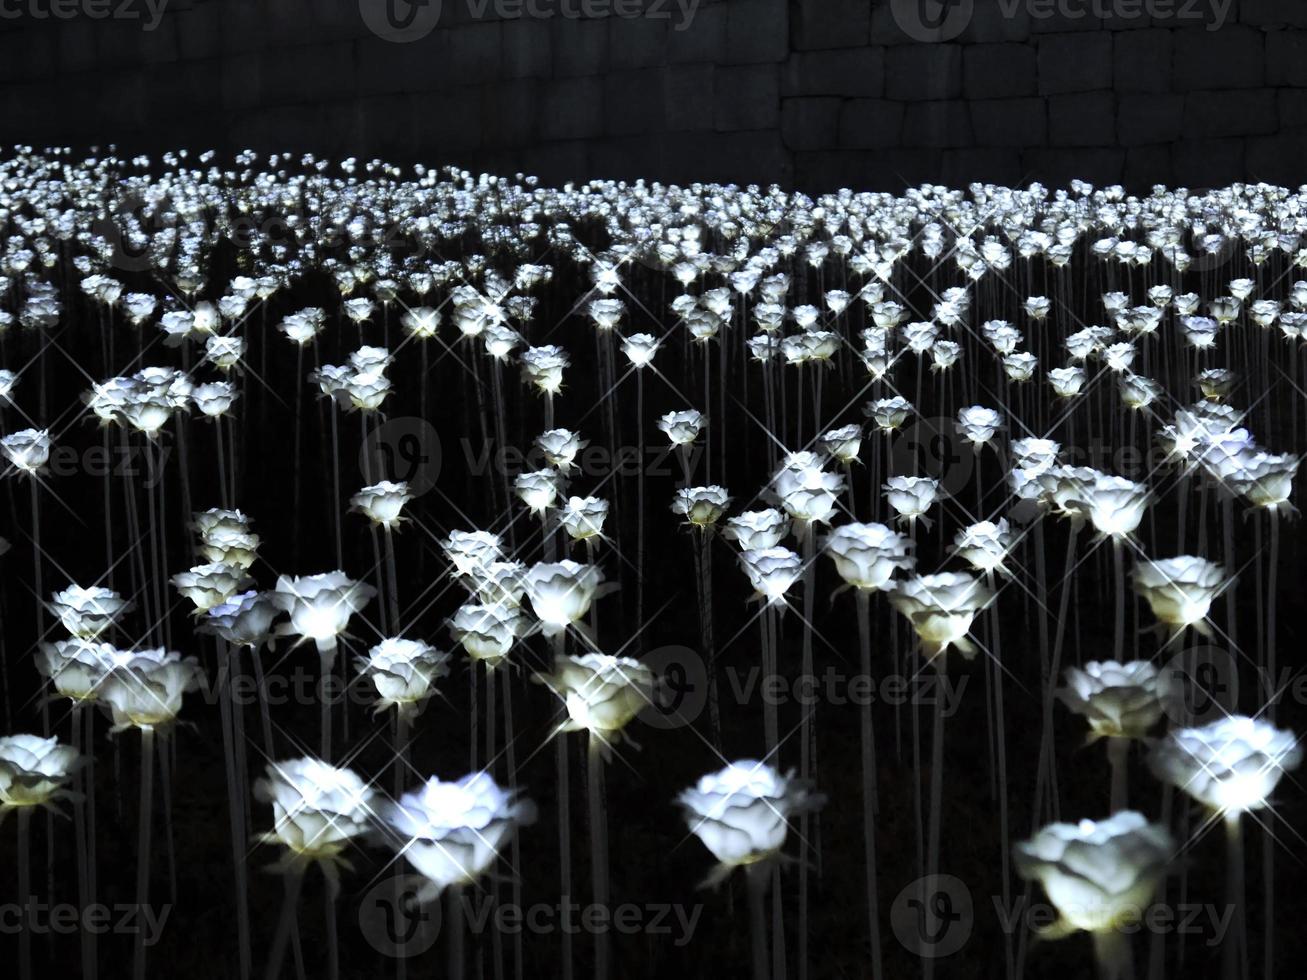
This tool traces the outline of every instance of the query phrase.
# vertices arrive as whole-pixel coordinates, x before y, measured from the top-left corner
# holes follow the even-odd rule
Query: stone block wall
[[[642,0],[432,0],[415,7],[402,0],[164,0],[156,23],[145,0],[7,0],[0,22],[0,141],[83,146],[113,142],[130,151],[177,147],[300,151],[537,173],[547,180],[602,177],[778,182],[807,189],[896,189],[925,180],[959,184],[975,180],[1064,182],[1074,176],[1144,188],[1155,182],[1204,186],[1236,180],[1307,182],[1307,3],[1302,0]],[[49,17],[52,3],[72,14]]]

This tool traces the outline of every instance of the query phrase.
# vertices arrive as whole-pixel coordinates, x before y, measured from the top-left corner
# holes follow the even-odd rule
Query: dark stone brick
[[[878,97],[884,94],[885,74],[885,50],[876,46],[818,52],[804,52],[792,54],[782,71],[782,94],[787,95],[836,95],[848,97]]]
[[[1004,147],[1020,147],[1037,146],[1045,143],[1047,132],[1046,106],[1043,98],[1018,98],[1016,99],[982,100],[970,103],[972,124],[977,143],[983,146]]]
[[[489,23],[474,23],[452,29],[441,43],[447,53],[449,70],[458,84],[472,84],[494,82],[500,77],[500,58],[502,53],[501,22]]]
[[[963,89],[968,99],[994,99],[1036,94],[1037,88],[1037,61],[1035,49],[1030,45],[1009,43],[1005,44],[980,44],[963,47]]]
[[[685,66],[669,66],[664,77],[666,122],[668,130],[710,130],[713,126],[713,105],[712,98],[714,69],[713,65],[689,65]]]
[[[1279,31],[1266,34],[1266,61],[1267,83],[1271,85],[1302,87],[1307,86],[1307,31]]]
[[[58,65],[61,73],[73,73],[95,69],[97,59],[96,38],[97,25],[85,20],[74,20],[58,26],[55,36],[58,47]]]
[[[1110,87],[1112,78],[1112,57],[1113,35],[1101,32],[1094,34],[1055,34],[1038,38],[1039,93],[1044,94],[1057,94],[1098,90]]]
[[[892,150],[807,153],[796,154],[795,166],[796,180],[799,187],[812,192],[827,192],[846,187],[856,191],[902,192],[906,188],[926,182],[939,182],[943,176],[942,152],[935,150],[897,148]]]
[[[605,77],[606,133],[617,135],[632,135],[659,132],[666,128],[665,117],[665,91],[662,71],[654,67],[613,73]]]
[[[720,131],[768,129],[777,127],[779,120],[779,91],[777,66],[768,65],[717,67],[714,76],[714,128]]]
[[[782,104],[782,134],[786,146],[793,150],[814,150],[833,147],[837,145],[841,107],[841,99],[832,97],[786,98]]]
[[[961,94],[961,73],[962,47],[944,43],[891,48],[886,55],[886,93],[889,98],[904,101],[928,101],[955,98]]]
[[[1244,26],[1232,25],[1216,32],[1194,28],[1174,31],[1173,41],[1174,47],[1172,88],[1177,91],[1250,88],[1263,85],[1263,57],[1271,60],[1265,51],[1262,32]]]
[[[1184,117],[1185,134],[1190,138],[1199,139],[1233,136],[1264,135],[1275,132],[1278,125],[1275,90],[1266,89],[1253,91],[1191,93],[1186,98]]]
[[[1238,12],[1239,19],[1242,23],[1262,27],[1307,27],[1307,6],[1297,0],[1242,0]]]
[[[1124,170],[1125,150],[1114,147],[1068,149],[1060,148],[1033,148],[1022,152],[1022,164],[1025,172],[1029,174],[1031,179],[1055,186],[1064,186],[1074,179],[1092,178],[1093,183],[1100,185],[1120,182]]]
[[[1114,37],[1114,65],[1113,82],[1117,92],[1164,92],[1170,90],[1172,37],[1171,32],[1153,29],[1145,31],[1121,33]]]
[[[547,20],[523,18],[502,24],[501,36],[503,48],[501,66],[505,78],[545,78],[550,74],[552,61],[552,28]]]
[[[373,36],[365,37],[356,42],[358,91],[364,95],[433,90],[455,82],[448,47],[449,32],[437,32],[420,43],[400,44]],[[282,52],[269,51],[264,64],[281,57]],[[309,79],[304,83],[311,85],[313,80]]]
[[[976,181],[995,182],[1012,186],[1023,177],[1019,152],[1014,149],[988,147],[945,150],[943,156],[943,179],[947,185],[962,187]]]
[[[409,127],[427,128],[433,131],[432,145],[440,148],[443,155],[482,147],[485,121],[480,100],[468,97],[466,92],[439,92],[421,94],[412,98],[413,115],[405,124]],[[384,115],[384,110],[378,105],[378,115]]]
[[[43,26],[26,26],[25,29],[10,31],[0,34],[0,82],[26,81],[40,78],[53,72],[55,67],[55,37],[53,31]]]
[[[263,97],[262,74],[262,57],[260,52],[245,52],[221,59],[219,72],[221,99],[225,111],[229,113],[243,112],[259,105]]]
[[[651,67],[662,65],[666,61],[668,21],[664,18],[644,17],[614,17],[609,19],[609,51],[613,66],[628,69]]]
[[[540,86],[534,80],[521,79],[483,87],[481,91],[481,125],[484,146],[491,149],[503,147],[525,147],[538,138],[536,125],[540,115]]]
[[[1302,160],[1307,158],[1307,133],[1301,132],[1281,133],[1270,137],[1253,138],[1247,141],[1246,154],[1246,178],[1256,181],[1266,181],[1296,188],[1304,182]]]
[[[662,137],[642,135],[639,136],[611,137],[592,142],[588,150],[588,177],[613,180],[632,180],[647,176],[650,167],[657,167],[660,171],[664,168],[665,153]]]
[[[1035,34],[1083,33],[1103,30],[1103,19],[1095,15],[1088,0],[1069,0],[1025,0],[1025,5],[1029,13],[1031,30]]]
[[[726,4],[727,16],[725,45],[717,59],[719,64],[731,65],[780,62],[786,59],[789,48],[789,9],[787,0],[733,0]],[[697,29],[697,23],[689,27],[690,32]]]
[[[602,133],[604,120],[603,79],[597,76],[551,80],[542,86],[541,112],[540,126],[542,138],[547,140],[562,139],[584,139],[596,137]]]
[[[1295,89],[1285,89],[1278,92],[1278,117],[1280,125],[1286,128],[1307,127],[1307,91]]]
[[[799,0],[794,4],[793,47],[798,50],[838,48],[864,45],[869,41],[872,4],[865,0]]]
[[[672,179],[746,183],[765,183],[772,180],[784,184],[790,183],[792,171],[789,156],[777,131],[723,132],[707,134],[669,133],[666,140],[666,162],[670,174],[677,175]]]
[[[1116,142],[1115,98],[1110,91],[1051,96],[1048,101],[1049,143],[1053,146],[1105,146]]]
[[[1123,181],[1126,187],[1135,193],[1142,193],[1158,184],[1169,184],[1172,179],[1170,145],[1161,145],[1138,146],[1127,148]]]
[[[1120,96],[1117,109],[1117,136],[1120,143],[1126,146],[1167,143],[1180,139],[1184,132],[1185,96],[1180,94],[1164,93],[1160,94],[1141,94]]]
[[[695,15],[692,23],[686,30],[677,30],[675,24],[668,34],[668,58],[673,63],[715,62],[719,59],[726,42],[727,4],[702,4]]]
[[[265,50],[260,53],[263,100],[271,104],[312,102],[319,99],[330,100],[350,97],[358,91],[353,42],[337,42],[329,45]],[[415,84],[410,87],[415,90],[430,86]]]
[[[1245,169],[1245,142],[1240,139],[1220,140],[1188,140],[1175,143],[1172,150],[1173,180],[1176,184],[1197,188],[1213,187],[1243,179],[1248,175]]]
[[[970,116],[966,104],[957,100],[909,104],[906,110],[903,128],[903,144],[907,146],[919,146],[941,148],[968,146],[973,142]]]
[[[574,20],[555,16],[548,22],[552,29],[553,68],[555,76],[593,75],[603,72],[608,67],[608,54],[609,26],[606,20]]]
[[[963,43],[1023,42],[1031,36],[1031,21],[1029,13],[1024,3],[979,3],[974,6],[968,25],[958,39]]]
[[[904,114],[904,104],[876,99],[854,99],[846,101],[841,108],[839,131],[839,142],[842,147],[853,149],[864,149],[890,147],[899,145]]]

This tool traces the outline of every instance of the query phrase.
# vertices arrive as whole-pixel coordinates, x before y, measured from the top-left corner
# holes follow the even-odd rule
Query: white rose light
[[[450,655],[424,642],[400,638],[386,638],[370,649],[367,656],[358,658],[356,665],[359,673],[370,680],[380,697],[374,711],[380,712],[393,705],[407,723],[419,714],[426,701],[434,692],[434,684],[449,673]]]
[[[852,523],[835,528],[825,539],[824,548],[833,560],[839,574],[846,584],[861,591],[879,591],[892,587],[891,580],[895,572],[912,568],[915,560],[910,553],[914,545],[911,540],[881,524],[864,524]]]
[[[1169,643],[1177,638],[1190,626],[1205,637],[1213,635],[1205,621],[1214,600],[1231,582],[1221,565],[1196,556],[1181,556],[1176,558],[1157,560],[1143,560],[1136,565],[1133,574],[1133,589],[1147,601]]]
[[[802,574],[803,564],[800,556],[787,548],[775,547],[771,548],[741,551],[740,562],[755,591],[756,596],[765,600],[767,605],[783,605],[785,595]]]
[[[907,523],[911,529],[919,519],[929,528],[932,522],[924,516],[935,501],[939,488],[939,481],[928,477],[916,477],[892,476],[883,487],[889,503],[899,515],[898,520]]]
[[[667,412],[657,420],[657,427],[666,434],[673,446],[684,447],[695,441],[707,422],[701,413],[695,410]]]
[[[196,658],[184,658],[178,653],[158,648],[131,651],[129,656],[122,656],[99,686],[99,700],[109,712],[113,721],[113,733],[135,727],[148,733],[171,726],[182,706],[183,695],[198,688],[202,672]]]
[[[1013,849],[1017,872],[1023,879],[1039,881],[1061,917],[1040,935],[1057,939],[1080,930],[1092,933],[1101,976],[1116,980],[1130,972],[1130,950],[1123,930],[1141,919],[1175,852],[1175,844],[1168,830],[1160,824],[1150,824],[1140,813],[1124,811],[1099,822],[1084,820],[1077,824],[1055,823],[1042,828],[1032,839],[1016,844]]]
[[[608,501],[595,497],[583,497],[571,496],[558,513],[559,521],[572,540],[593,544],[595,538],[602,538],[603,528],[609,512]]]
[[[533,803],[501,788],[488,773],[478,772],[447,783],[433,776],[417,790],[404,794],[398,801],[385,804],[381,813],[388,831],[394,836],[398,851],[430,884],[417,895],[418,902],[431,901],[447,888],[458,889],[485,874],[519,827],[533,823],[537,814]],[[461,905],[455,905],[456,913],[461,917]],[[461,921],[453,926],[461,932]]]
[[[59,743],[55,737],[48,738],[27,734],[0,737],[0,815],[10,810],[37,807],[50,807],[58,800],[69,795],[64,786],[81,760],[77,750],[72,746]]]
[[[980,580],[966,574],[948,572],[921,576],[895,583],[889,597],[891,605],[910,621],[920,640],[923,655],[932,660],[953,646],[969,660],[978,652],[967,636],[976,614],[994,598],[994,591]]]
[[[638,370],[650,365],[660,346],[659,341],[650,334],[638,333],[625,338],[622,344],[622,349],[632,365]]]
[[[1236,816],[1242,812],[1267,806],[1269,796],[1285,773],[1298,767],[1302,760],[1302,748],[1293,733],[1277,729],[1267,722],[1241,716],[1224,718],[1203,727],[1174,731],[1155,744],[1149,758],[1150,766],[1159,778],[1181,789],[1203,804],[1223,814]]]
[[[526,594],[546,636],[559,639],[568,628],[578,623],[586,616],[603,580],[602,570],[598,566],[566,560],[556,563],[538,563],[531,566],[525,576]]]
[[[824,471],[820,457],[807,451],[789,454],[772,479],[772,492],[786,512],[797,524],[797,531],[800,537],[807,537],[813,525],[828,523],[834,513],[838,497],[846,487],[843,475]]]
[[[1003,426],[1002,416],[996,410],[982,406],[972,406],[960,410],[956,424],[957,432],[978,451],[984,444],[988,443]]]
[[[1003,563],[1017,541],[1006,520],[1001,517],[998,522],[982,521],[962,529],[956,534],[950,550],[965,561],[976,571],[990,577],[996,573],[1009,574]]]
[[[38,473],[48,461],[52,446],[48,430],[26,429],[6,436],[0,439],[0,450],[13,467],[30,475]]]
[[[404,521],[401,512],[405,504],[414,498],[406,482],[381,481],[377,484],[365,487],[350,498],[351,510],[365,515],[375,524],[390,531]]]
[[[673,513],[684,516],[688,523],[702,530],[706,530],[716,524],[730,504],[731,499],[724,487],[714,486],[682,488],[678,490],[671,506]]]
[[[199,615],[226,601],[233,595],[253,583],[243,567],[218,562],[201,565],[173,576],[171,582],[181,595],[195,604],[195,614]]]
[[[858,460],[862,441],[862,428],[856,424],[852,424],[826,431],[820,438],[821,449],[842,464],[849,465]]]
[[[290,615],[290,622],[282,627],[282,631],[314,641],[319,657],[323,680],[333,675],[339,636],[346,632],[351,616],[358,613],[378,592],[370,585],[350,579],[343,571],[337,571],[301,577],[279,576],[272,600]],[[327,691],[322,691],[320,700],[321,755],[329,758],[331,753],[331,706]]]
[[[519,474],[515,480],[514,489],[518,496],[531,512],[543,520],[548,509],[554,505],[560,490],[561,476],[553,470],[540,470]]]
[[[60,621],[62,626],[75,638],[92,639],[103,633],[117,622],[134,605],[112,590],[98,586],[87,588],[72,584],[53,595],[47,607]]]
[[[501,605],[465,604],[459,608],[449,622],[450,635],[459,643],[473,660],[483,662],[490,669],[497,668],[506,660],[514,644],[526,629],[525,618],[517,608]]]
[[[574,468],[574,462],[577,455],[588,443],[580,438],[578,434],[566,429],[551,429],[536,437],[535,446],[543,455],[547,463],[563,475],[569,475]]]
[[[736,543],[742,551],[767,549],[776,547],[790,531],[790,520],[786,515],[773,508],[746,512],[727,520],[723,533],[726,538]]]

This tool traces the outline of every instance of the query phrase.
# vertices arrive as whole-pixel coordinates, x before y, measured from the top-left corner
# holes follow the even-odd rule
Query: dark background
[[[1064,182],[1074,177],[1146,188],[1157,181],[1196,187],[1250,179],[1298,183],[1307,135],[1307,6],[1295,0],[1233,0],[1219,29],[1206,0],[1124,0],[1111,18],[1092,16],[1088,0],[1064,0],[1058,13],[1046,0],[1015,4],[1006,0],[951,0],[964,20],[943,22],[952,40],[922,43],[908,34],[887,0],[703,0],[687,30],[674,6],[667,17],[472,17],[470,0],[445,0],[436,28],[403,44],[370,31],[362,10],[378,13],[380,0],[202,0],[171,0],[156,30],[143,32],[141,20],[37,20],[28,12],[0,19],[0,137],[9,142],[90,144],[114,141],[126,149],[193,148],[291,150],[536,173],[546,180],[604,177],[780,182],[807,190],[896,188],[922,181]],[[415,32],[434,8],[415,8]],[[539,0],[535,9],[556,10],[560,0]]]

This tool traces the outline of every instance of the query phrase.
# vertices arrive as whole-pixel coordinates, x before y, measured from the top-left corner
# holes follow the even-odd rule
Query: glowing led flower
[[[598,736],[607,744],[620,738],[622,729],[642,710],[654,702],[654,677],[649,667],[632,658],[597,653],[555,657],[552,672],[535,674],[535,680],[545,685],[564,702],[569,718],[561,727],[561,731],[588,731]]]
[[[602,570],[596,565],[580,564],[569,559],[554,563],[537,563],[529,568],[525,577],[526,594],[546,636],[556,636],[585,617],[603,580]]]
[[[10,464],[19,470],[29,474],[34,474],[41,470],[48,461],[52,446],[48,430],[26,429],[3,437],[0,441],[0,449]]]
[[[365,487],[350,498],[351,510],[365,515],[375,524],[390,530],[395,528],[405,519],[401,517],[401,512],[405,504],[414,498],[406,482],[384,481]]]
[[[742,551],[767,549],[776,547],[790,531],[790,520],[785,514],[773,508],[746,512],[727,520],[723,533],[726,538],[736,543]]]
[[[52,595],[47,607],[60,621],[61,625],[74,637],[85,639],[95,638],[117,622],[133,605],[130,601],[124,600],[117,592],[98,586],[86,588],[74,584]]]
[[[689,523],[700,528],[710,527],[720,519],[731,500],[725,488],[714,486],[682,488],[678,490],[671,506],[673,513],[684,516]]]
[[[888,588],[895,572],[912,568],[915,560],[910,553],[914,545],[911,540],[883,525],[851,523],[836,528],[825,538],[824,545],[842,579],[853,588],[867,591],[882,590]]]
[[[896,582],[889,596],[890,604],[910,621],[920,640],[923,654],[932,658],[954,647],[970,660],[977,650],[967,637],[976,613],[985,608],[994,597],[993,591],[983,582],[967,574],[948,572],[921,576]]]
[[[1149,757],[1150,766],[1157,777],[1179,788],[1201,803],[1217,811],[1235,813],[1262,808],[1286,771],[1296,769],[1302,760],[1302,748],[1293,732],[1277,729],[1267,721],[1241,716],[1224,717],[1203,727],[1172,731],[1154,745]]]
[[[669,412],[657,419],[657,427],[666,434],[673,446],[684,446],[693,443],[706,423],[705,419],[697,410]]]
[[[406,793],[396,802],[385,803],[380,813],[389,831],[397,838],[399,851],[431,885],[417,896],[419,901],[430,901],[446,888],[470,883],[487,871],[516,828],[535,821],[535,805],[498,786],[489,774],[481,771],[447,783],[433,776],[416,791]]]
[[[386,638],[370,649],[367,656],[358,658],[356,666],[360,674],[371,681],[379,696],[377,711],[393,706],[408,718],[416,715],[427,698],[433,694],[436,681],[448,674],[450,655],[424,642],[400,638]]]
[[[299,577],[279,576],[272,598],[275,603],[290,614],[290,632],[315,641],[330,641],[346,631],[351,616],[361,611],[376,594],[376,589],[370,585],[350,579],[344,572],[338,570],[333,572]]]
[[[61,744],[56,739],[27,734],[0,737],[0,812],[19,807],[48,806],[68,792],[62,788],[79,762],[78,750],[72,746]]]
[[[768,604],[782,604],[785,595],[802,573],[802,560],[797,554],[783,547],[773,547],[742,551],[740,555],[741,565],[755,591],[756,596],[765,599]]]
[[[1135,661],[1123,664],[1112,661],[1090,661],[1080,668],[1070,667],[1065,671],[1066,686],[1057,691],[1057,695],[1068,708],[1087,719],[1093,738],[1142,738],[1163,716],[1169,695],[1168,675],[1161,673],[1149,661]]]
[[[721,771],[704,776],[677,797],[691,832],[698,837],[719,862],[708,881],[714,883],[723,880],[736,868],[777,859],[786,841],[791,821],[802,814],[820,808],[825,798],[813,792],[809,784],[794,777],[792,773],[783,775],[766,763],[750,760],[733,762]]]
[[[107,708],[113,720],[113,732],[129,728],[154,729],[166,727],[174,721],[182,706],[183,695],[198,688],[202,673],[196,658],[183,658],[179,653],[158,648],[130,651],[130,656],[121,658],[99,687],[99,700]]]
[[[595,497],[583,497],[571,496],[559,511],[559,521],[572,540],[577,541],[591,540],[602,536],[604,524],[609,512],[608,501]]]
[[[254,789],[257,798],[271,804],[273,809],[273,830],[263,836],[264,842],[279,843],[288,848],[292,858],[301,861],[335,862],[352,839],[358,838],[368,830],[373,816],[374,790],[350,769],[333,767],[316,759],[307,758],[266,764],[266,776],[256,781]]]
[[[1149,604],[1155,617],[1172,632],[1177,633],[1192,626],[1204,635],[1210,635],[1210,630],[1203,621],[1208,614],[1212,602],[1230,582],[1221,565],[1196,556],[1182,556],[1160,560],[1143,560],[1134,567],[1133,587]]]

